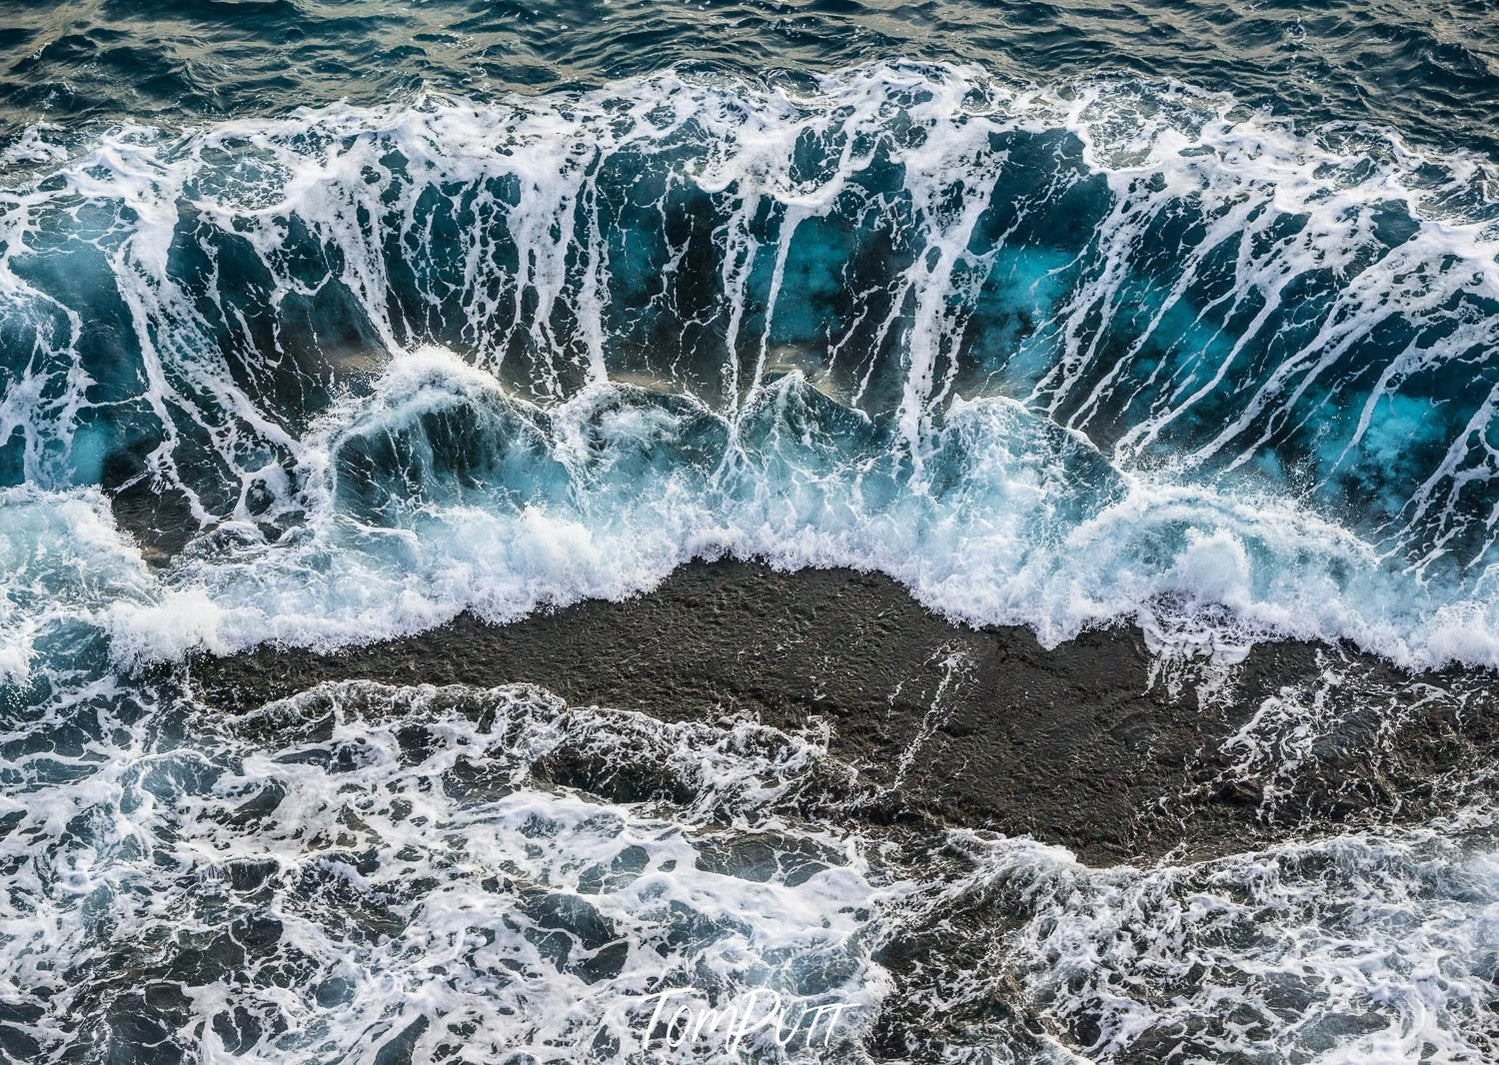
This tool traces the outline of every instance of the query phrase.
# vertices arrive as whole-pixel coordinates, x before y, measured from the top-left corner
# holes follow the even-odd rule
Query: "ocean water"
[[[819,737],[567,706],[545,691],[326,685],[236,719],[197,702],[181,664],[272,643],[330,649],[433,628],[467,610],[499,623],[588,598],[633,596],[695,558],[882,570],[954,622],[1028,625],[1050,647],[1098,625],[1138,624],[1155,650],[1236,664],[1253,644],[1288,637],[1340,644],[1413,668],[1499,669],[1499,8],[1491,3],[854,3],[195,2],[7,4],[0,25],[0,851],[0,1054],[23,1061],[509,1061],[770,1060],[1484,1062],[1498,1055],[1499,855],[1486,805],[1412,828],[1309,839],[1206,863],[1093,869],[1044,844],[955,830],[939,842],[847,825],[849,774]],[[664,987],[721,1006],[760,989],[796,1011],[847,1003],[836,1039],[641,1047],[641,1012]],[[602,795],[538,772],[545,760],[620,757],[638,780]],[[927,985],[890,974],[912,945],[936,950]]]

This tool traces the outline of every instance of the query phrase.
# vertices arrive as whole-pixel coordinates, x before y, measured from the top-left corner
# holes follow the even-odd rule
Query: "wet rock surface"
[[[1043,648],[1028,629],[960,627],[924,608],[889,578],[845,570],[781,572],[757,563],[721,562],[685,566],[652,592],[623,602],[590,601],[500,627],[467,615],[424,634],[326,654],[269,648],[226,658],[199,657],[189,667],[199,698],[236,713],[325,681],[364,679],[400,684],[539,684],[573,703],[637,710],[665,720],[748,717],[788,730],[823,722],[831,728],[831,753],[855,767],[875,798],[869,810],[918,824],[983,827],[1066,846],[1089,864],[1195,859],[1246,850],[1300,833],[1420,820],[1453,808],[1485,790],[1499,735],[1495,727],[1495,678],[1466,671],[1416,676],[1344,649],[1296,643],[1260,644],[1223,684],[1204,683],[1205,673],[1165,676],[1138,630],[1124,626],[1088,633],[1054,649]]]

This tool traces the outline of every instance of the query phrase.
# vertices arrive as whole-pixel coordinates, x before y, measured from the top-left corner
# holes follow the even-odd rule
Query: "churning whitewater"
[[[79,699],[47,702],[7,744],[33,789],[27,802],[6,796],[0,861],[44,874],[21,876],[3,899],[3,1046],[25,1060],[68,1061],[146,1045],[164,1060],[538,1062],[786,1061],[1139,1062],[1174,1052],[1189,1061],[1273,1061],[1280,1052],[1318,1063],[1493,1060],[1489,1018],[1499,883],[1492,853],[1472,854],[1461,839],[1493,839],[1493,814],[1479,811],[1411,831],[1351,834],[1177,867],[1090,869],[1059,848],[958,829],[933,846],[844,826],[858,778],[827,755],[825,734],[790,735],[757,725],[666,724],[641,714],[569,706],[538,688],[399,688],[367,683],[326,684],[239,718],[97,682]],[[802,1007],[851,1007],[830,1048],[752,1031],[738,1057],[712,1041],[647,1044],[653,994],[665,985],[721,1007],[760,987]],[[879,955],[914,945],[930,965],[897,990]],[[873,1060],[859,1043],[905,1022],[897,1048]],[[565,767],[611,767],[586,788]],[[108,736],[76,747],[102,721]]]
[[[434,628],[466,611],[502,623],[590,598],[630,598],[698,558],[883,572],[950,621],[1030,627],[1048,648],[1117,622],[1138,624],[1152,653],[1234,666],[1258,643],[1290,637],[1363,650],[1405,667],[1499,667],[1499,178],[1483,157],[1420,150],[1389,128],[1287,122],[1220,94],[1119,75],[1036,88],[963,66],[883,61],[774,83],[672,69],[581,91],[471,98],[425,93],[382,108],[337,104],[184,128],[33,126],[4,143],[0,175],[0,853],[0,1056],[33,1061],[506,1062],[784,1061],[1016,1063],[1494,1061],[1499,892],[1494,811],[1463,789],[1438,820],[1302,839],[1209,860],[1097,869],[1034,839],[866,816],[878,787],[830,753],[826,726],[787,731],[743,719],[672,723],[618,708],[574,706],[540,688],[324,683],[237,715],[201,703],[184,662],[272,644],[334,650]],[[715,1009],[762,988],[796,1009],[847,1008],[835,1039],[796,1047],[759,1028],[742,1048],[648,1045],[649,994],[690,987]],[[1329,664],[1313,690],[1280,691],[1225,748],[1257,773],[1288,780],[1338,732],[1322,697],[1344,680]],[[1431,713],[1448,675],[1390,696],[1390,715]]]
[[[82,609],[111,630],[118,655],[131,660],[266,641],[339,642],[427,627],[468,607],[499,621],[547,604],[640,591],[693,556],[759,555],[785,566],[842,564],[884,570],[954,619],[1030,624],[1050,643],[1115,618],[1228,655],[1267,634],[1350,641],[1407,664],[1499,663],[1493,588],[1496,388],[1490,352],[1499,340],[1499,213],[1483,161],[1422,153],[1378,129],[1300,130],[1184,87],[1118,80],[1031,91],[944,65],[881,64],[823,77],[803,92],[663,73],[594,91],[484,103],[441,97],[386,111],[337,106],[175,134],[127,126],[75,142],[45,127],[12,145],[0,227],[5,377],[0,470],[13,485],[3,519],[17,586],[49,578],[25,569],[42,529],[67,530],[65,550],[105,535],[101,486],[128,534],[165,564],[145,573],[126,542],[105,552],[121,569]],[[11,596],[7,664],[23,669],[58,608],[48,595],[37,611]]]

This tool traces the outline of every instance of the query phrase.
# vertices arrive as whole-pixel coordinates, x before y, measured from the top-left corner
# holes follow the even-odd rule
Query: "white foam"
[[[729,552],[786,566],[852,565],[891,573],[931,606],[966,622],[1031,624],[1049,644],[1118,618],[1139,620],[1160,645],[1183,639],[1227,655],[1268,634],[1350,640],[1405,664],[1499,664],[1494,595],[1472,572],[1432,575],[1456,533],[1489,519],[1458,498],[1483,480],[1484,411],[1411,486],[1406,508],[1371,544],[1287,496],[1197,475],[1266,458],[1256,418],[1285,416],[1396,310],[1446,336],[1389,358],[1336,451],[1394,449],[1425,408],[1401,382],[1498,338],[1499,317],[1450,311],[1455,302],[1499,295],[1499,239],[1478,160],[1424,153],[1374,136],[1335,140],[1237,110],[1232,100],[1186,88],[1104,80],[1060,88],[1018,88],[969,69],[890,62],[824,76],[807,92],[657,74],[582,94],[485,102],[435,96],[407,108],[330,107],[278,119],[235,120],[180,135],[122,127],[0,200],[0,294],[13,320],[34,326],[38,349],[0,402],[0,439],[22,434],[24,475],[49,491],[97,478],[102,446],[81,423],[96,388],[80,353],[88,309],[65,305],[28,268],[41,231],[84,201],[113,222],[75,233],[76,247],[95,248],[140,344],[140,414],[162,429],[141,481],[181,489],[198,520],[259,538],[257,524],[311,515],[280,543],[193,553],[117,608],[98,600],[122,663],[271,640],[330,645],[430,627],[467,608],[506,621],[545,605],[646,590],[686,560]],[[831,335],[824,352],[802,353],[812,383],[847,404],[874,404],[879,347],[898,336],[899,379],[883,414],[897,430],[885,456],[857,455],[864,467],[806,469],[790,438],[730,471],[649,469],[643,486],[614,483],[564,429],[605,402],[618,359],[607,326],[611,263],[597,208],[601,166],[659,155],[662,179],[716,198],[726,330],[713,413],[730,431],[786,392],[771,380],[770,336],[750,337],[753,271],[769,272],[765,315],[797,303],[784,284],[791,244],[810,221],[832,217],[879,154],[900,176],[919,253],[886,281],[889,313],[858,352]],[[1081,143],[1084,173],[1057,172],[1048,196],[1096,175],[1113,191],[1093,265],[1056,309],[1057,358],[1034,374],[1027,407],[1088,432],[1111,387],[1193,280],[1232,251],[1234,303],[1259,334],[1296,276],[1356,271],[1312,340],[1244,392],[1219,432],[1196,443],[1170,471],[1135,464],[1229,382],[1246,339],[1185,354],[1176,378],[1093,464],[1099,484],[1077,484],[1055,468],[1072,447],[1001,397],[961,396],[972,360],[1033,355],[961,350],[965,312],[1003,248],[970,250],[1010,158],[996,143],[1015,132],[1061,132]],[[498,380],[545,404],[564,497],[510,510],[483,496],[413,505],[394,528],[364,526],[337,511],[330,463],[341,434],[397,430],[431,407],[498,404]],[[292,370],[279,348],[241,374],[232,373],[211,310],[250,352],[263,342],[220,291],[190,292],[170,263],[186,210],[204,235],[242,241],[262,269],[266,309],[323,291],[299,274],[292,222],[308,230],[365,316],[380,349],[359,358],[384,372],[362,401],[344,380],[311,430],[265,400],[264,378]],[[1095,324],[1128,309],[1133,256],[1148,230],[1190,202],[1206,226],[1171,273],[1173,291],[1129,352],[1109,352]],[[452,293],[432,279],[415,281],[418,299],[461,308],[462,356],[412,348],[423,330],[393,310],[390,247],[449,261]],[[636,407],[611,417],[609,455],[680,428],[677,416]],[[421,206],[437,190],[463,199],[466,224],[438,250]],[[1228,625],[1193,634],[1163,601],[1229,611]],[[1374,239],[1380,209],[1399,203],[1414,230],[1388,249]],[[663,365],[652,383],[674,393],[712,392],[699,374]],[[941,460],[967,449],[969,484],[937,494]],[[815,174],[794,163],[808,137],[838,148]],[[911,473],[878,501],[866,488],[906,462]],[[512,269],[495,243],[502,236],[525,250]],[[777,218],[772,246],[761,247],[759,217]],[[274,497],[267,513],[251,509],[252,487]],[[19,669],[27,636],[4,659]],[[1030,283],[1053,284],[1065,262]]]
[[[49,1061],[85,1040],[100,1020],[78,996],[86,988],[122,1008],[104,973],[122,950],[141,977],[184,997],[190,1023],[168,1041],[208,1060],[369,1062],[413,1023],[414,1058],[488,1063],[519,1052],[544,1063],[604,1060],[640,1052],[652,992],[682,986],[694,1002],[727,1002],[760,986],[799,1003],[849,1002],[837,1042],[861,1038],[891,986],[863,942],[887,886],[849,833],[795,822],[777,804],[825,764],[817,737],[792,737],[753,726],[666,725],[639,714],[570,708],[541,690],[511,686],[489,692],[354,684],[322,686],[236,722],[208,722],[192,748],[159,750],[149,737],[154,717],[117,725],[100,744],[111,756],[61,780],[36,779],[25,806],[0,799],[17,817],[0,848],[36,871],[0,898],[0,974],[26,985],[20,999],[42,1007],[27,1029]],[[612,802],[546,783],[531,771],[553,756],[619,761],[621,751],[641,774],[656,774],[689,804]],[[752,1043],[765,1061],[791,1059],[761,1037]],[[660,1051],[651,1060],[702,1060],[690,1051]],[[203,952],[229,967],[217,972],[195,968]],[[727,839],[717,819],[726,814],[739,826]],[[754,865],[760,854],[778,855],[769,868]]]
[[[1340,836],[1190,865],[1092,870],[1079,866],[1066,854],[1028,842],[960,834],[954,842],[970,861],[966,875],[932,888],[922,903],[934,915],[1023,910],[1027,919],[964,979],[943,988],[947,1004],[985,1000],[997,980],[1019,990],[1022,1006],[1038,1012],[1063,1049],[1102,1062],[1150,1059],[1222,1060],[1289,1055],[1326,1065],[1429,1060],[1475,1063],[1491,1060],[1493,1048],[1489,1006],[1499,902],[1499,863],[1489,848],[1473,854],[1447,836],[1454,830],[1492,831],[1492,814],[1476,810],[1457,822],[1408,831]]]
[[[953,464],[941,490],[895,470],[881,451],[847,451],[837,434],[812,441],[786,434],[816,395],[793,375],[766,393],[761,407],[783,431],[725,468],[717,458],[681,460],[681,439],[714,416],[691,405],[673,412],[622,386],[597,386],[545,413],[504,395],[491,379],[451,355],[430,351],[398,360],[367,402],[348,404],[308,445],[319,452],[322,504],[307,528],[281,542],[187,554],[165,577],[172,600],[147,612],[128,605],[112,621],[126,657],[174,657],[197,632],[208,646],[234,650],[266,640],[329,646],[431,627],[468,608],[497,622],[589,597],[617,599],[651,588],[680,564],[697,557],[764,558],[783,568],[842,566],[882,570],[906,584],[921,601],[964,623],[1030,625],[1052,646],[1088,627],[1124,618],[1143,624],[1161,649],[1186,641],[1209,654],[1240,656],[1248,643],[1271,636],[1353,641],[1408,665],[1434,664],[1454,650],[1481,664],[1499,664],[1485,638],[1491,613],[1481,602],[1449,603],[1386,565],[1372,546],[1282,499],[1222,493],[1115,472],[1089,447],[1004,400],[960,401],[929,451],[929,462]],[[383,527],[364,526],[335,506],[331,455],[351,439],[414,430],[422,415],[447,410],[480,425],[505,413],[531,419],[525,455],[508,460],[519,485],[554,482],[533,500],[507,497],[503,479],[459,498],[412,499]]]
[[[1004,400],[959,403],[930,454],[954,465],[951,485],[939,492],[887,471],[881,453],[844,452],[832,437],[809,450],[783,435],[725,472],[715,460],[679,462],[675,446],[708,412],[690,407],[675,414],[620,386],[599,386],[543,416],[520,468],[555,482],[542,498],[518,501],[482,491],[444,500],[412,499],[385,528],[361,524],[335,504],[331,454],[352,436],[412,429],[424,413],[447,410],[478,420],[528,408],[501,393],[491,379],[450,355],[431,352],[398,361],[370,401],[346,405],[308,444],[319,451],[319,506],[305,528],[274,544],[254,534],[187,552],[164,573],[153,574],[115,528],[97,493],[7,490],[7,657],[29,661],[33,643],[58,625],[79,621],[108,631],[120,664],[176,658],[195,646],[225,652],[269,640],[327,647],[429,628],[468,608],[498,622],[587,597],[619,599],[650,588],[692,557],[766,558],[781,567],[840,566],[882,570],[907,584],[919,599],[958,621],[1030,625],[1052,646],[1088,627],[1126,617],[1143,625],[1162,652],[1174,645],[1231,658],[1254,640],[1274,636],[1353,641],[1407,665],[1429,665],[1451,658],[1494,666],[1492,609],[1480,601],[1447,602],[1388,566],[1359,539],[1282,500],[1219,493],[1110,472],[1099,455]],[[784,419],[815,395],[792,376],[767,395]]]

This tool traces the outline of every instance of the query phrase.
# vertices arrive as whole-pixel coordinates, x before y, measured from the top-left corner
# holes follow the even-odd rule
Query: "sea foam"
[[[1159,645],[1192,643],[1226,656],[1267,635],[1350,641],[1408,665],[1499,662],[1489,569],[1495,536],[1491,436],[1499,329],[1498,214],[1481,160],[1422,152],[1379,130],[1298,130],[1191,88],[1116,80],[1020,89],[971,69],[890,62],[827,75],[797,89],[660,73],[592,91],[485,103],[441,96],[383,110],[340,106],[177,133],[127,127],[70,145],[44,129],[0,204],[0,344],[8,374],[0,415],[0,473],[62,499],[98,486],[127,505],[133,535],[203,533],[154,580],[161,609],[125,602],[108,619],[121,662],[273,640],[328,645],[420,629],[469,608],[498,621],[584,597],[632,595],[691,558],[731,555],[883,570],[955,620],[1031,625],[1051,644],[1092,625],[1136,619]]]

